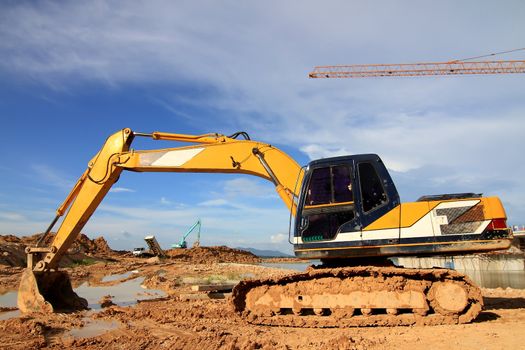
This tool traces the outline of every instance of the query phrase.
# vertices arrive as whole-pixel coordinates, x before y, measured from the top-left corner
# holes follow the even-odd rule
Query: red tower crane
[[[353,78],[374,77],[397,76],[418,76],[441,75],[491,74],[520,73],[525,73],[525,60],[474,61],[469,60],[490,56],[517,51],[525,50],[525,48],[521,48],[513,50],[481,56],[460,60],[455,60],[447,62],[419,63],[405,64],[366,64],[344,65],[322,66],[315,67],[313,71],[309,74],[309,78]]]

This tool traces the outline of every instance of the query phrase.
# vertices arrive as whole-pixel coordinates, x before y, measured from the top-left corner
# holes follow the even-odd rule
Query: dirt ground
[[[434,349],[525,349],[525,343],[522,338],[525,330],[525,290],[501,289],[483,289],[485,309],[473,323],[463,325],[310,329],[286,327],[273,327],[250,325],[234,313],[227,295],[225,299],[194,299],[186,297],[203,293],[191,291],[191,285],[205,283],[233,283],[244,278],[255,278],[282,275],[291,271],[258,266],[246,252],[240,253],[223,247],[210,254],[211,249],[171,252],[169,258],[160,260],[135,258],[130,255],[106,253],[107,260],[66,268],[75,286],[88,280],[91,286],[113,285],[140,278],[147,287],[164,291],[164,295],[129,306],[113,305],[111,294],[99,300],[105,307],[96,310],[46,315],[19,315],[0,322],[0,349],[26,349],[35,348],[48,349],[67,348],[90,349],[277,349]],[[6,291],[16,289],[22,270],[20,266],[0,265],[0,294]],[[118,280],[103,282],[102,275],[125,274]],[[240,254],[239,262],[235,262],[235,257]],[[11,311],[0,312],[0,317]],[[196,262],[190,259],[194,253]],[[206,256],[214,256],[206,262]]]

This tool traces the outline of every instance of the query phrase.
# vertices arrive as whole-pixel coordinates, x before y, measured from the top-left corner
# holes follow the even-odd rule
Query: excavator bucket
[[[86,299],[80,297],[73,291],[69,276],[65,271],[50,271],[39,273],[35,273],[30,269],[26,269],[22,275],[18,293],[18,297],[17,302],[19,310],[23,313],[51,313],[57,311],[71,311],[88,309],[88,303]]]

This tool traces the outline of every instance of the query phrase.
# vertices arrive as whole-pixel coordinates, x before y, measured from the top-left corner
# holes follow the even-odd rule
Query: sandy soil
[[[190,293],[203,294],[191,291],[191,285],[198,283],[233,283],[243,278],[271,277],[291,272],[245,263],[222,262],[219,253],[211,263],[193,262],[185,258],[168,258],[158,262],[122,255],[106,261],[85,266],[81,265],[66,269],[76,285],[88,277],[94,285],[116,284],[121,281],[101,282],[102,276],[133,271],[139,272],[122,278],[126,280],[144,276],[146,286],[166,291],[167,296],[124,307],[112,304],[110,295],[99,300],[105,307],[99,310],[43,315],[19,316],[0,322],[0,349],[59,348],[102,349],[282,349],[431,349],[525,349],[521,334],[525,329],[525,290],[499,289],[483,289],[485,309],[474,322],[465,325],[310,329],[286,327],[273,327],[250,325],[233,312],[229,299],[205,299],[189,300],[183,297]],[[0,266],[0,288],[7,290],[16,288],[22,268]],[[78,329],[87,331],[83,335],[78,333]],[[226,255],[232,257],[227,249]]]

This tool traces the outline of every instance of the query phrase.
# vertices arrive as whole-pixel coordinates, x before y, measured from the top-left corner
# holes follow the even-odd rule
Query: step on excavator
[[[394,266],[387,258],[399,256],[459,255],[508,249],[513,233],[507,228],[505,211],[499,198],[470,193],[424,196],[413,202],[401,203],[398,192],[383,162],[376,154],[352,155],[311,161],[306,167],[301,167],[288,155],[272,145],[252,140],[244,131],[228,136],[218,134],[188,135],[159,132],[139,133],[126,128],[111,135],[93,159],[57,212],[55,218],[34,247],[26,248],[28,266],[22,277],[18,297],[18,307],[24,313],[87,308],[87,301],[73,292],[68,274],[58,269],[59,261],[74,241],[87,221],[124,170],[143,172],[233,173],[259,176],[272,182],[277,192],[291,213],[291,238],[296,256],[303,259],[320,259],[322,263],[305,271],[278,278],[242,280],[234,289],[231,300],[234,310],[244,319],[252,324],[309,327],[330,327],[429,324],[454,324],[470,322],[481,312],[483,302],[480,290],[468,277],[449,269],[411,269]],[[183,142],[190,145],[174,148],[151,150],[133,150],[130,146],[135,137]],[[49,246],[41,246],[57,221],[65,215]]]

